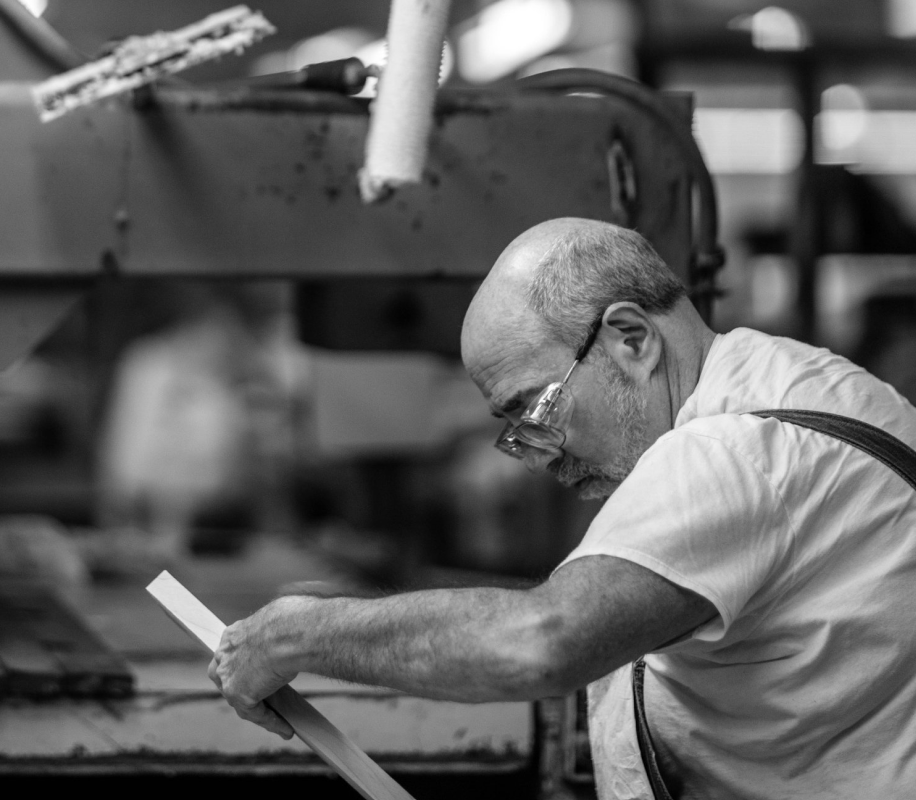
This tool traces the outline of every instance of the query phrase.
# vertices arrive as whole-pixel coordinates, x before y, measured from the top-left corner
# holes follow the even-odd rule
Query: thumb
[[[265,704],[263,702],[261,706],[265,714],[266,727],[286,740],[291,740],[295,732],[286,720]]]
[[[241,707],[236,705],[235,709],[238,716],[288,740],[294,736],[294,730],[287,722],[262,701],[252,706]]]

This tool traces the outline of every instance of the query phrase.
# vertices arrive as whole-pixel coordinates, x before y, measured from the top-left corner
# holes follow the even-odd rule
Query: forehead
[[[492,343],[491,347],[478,353],[473,362],[468,364],[468,372],[488,402],[493,413],[502,416],[524,407],[548,384],[561,379],[570,365],[572,356],[568,349],[559,344],[517,339],[504,340]]]

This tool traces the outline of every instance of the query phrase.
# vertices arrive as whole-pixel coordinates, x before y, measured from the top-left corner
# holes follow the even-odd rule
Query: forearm
[[[259,701],[303,671],[361,683],[391,687],[415,695],[466,702],[531,699],[565,694],[692,630],[716,614],[711,602],[632,563],[608,556],[581,558],[562,567],[544,584],[525,590],[490,588],[433,590],[371,599],[364,598],[297,596],[280,598],[252,615],[227,627],[211,668],[215,682],[236,707],[256,711]]]
[[[350,681],[385,686],[428,697],[469,702],[529,699],[556,693],[564,677],[557,674],[552,649],[562,622],[537,590],[475,589],[421,591],[377,599],[289,597],[275,601],[269,641],[272,657],[284,672],[311,672]]]

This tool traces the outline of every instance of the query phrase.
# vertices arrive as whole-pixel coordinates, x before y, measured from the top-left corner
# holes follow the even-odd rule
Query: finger
[[[241,718],[258,725],[273,733],[278,735],[287,740],[291,739],[294,734],[292,727],[278,715],[262,702],[251,706],[234,705],[236,712]]]
[[[229,632],[235,623],[232,624],[223,629],[220,639],[220,643],[217,648],[215,652],[215,657],[219,657],[224,651],[228,644],[228,638]]]
[[[218,672],[219,661],[214,657],[211,661],[208,667],[208,676],[220,691],[222,691],[222,682]]]

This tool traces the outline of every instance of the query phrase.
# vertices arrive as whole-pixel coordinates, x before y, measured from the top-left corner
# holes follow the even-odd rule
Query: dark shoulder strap
[[[817,431],[841,440],[869,454],[893,470],[916,489],[916,451],[895,437],[883,430],[862,421],[839,415],[824,412],[805,410],[776,409],[749,412],[759,417],[766,418],[770,417]]]

